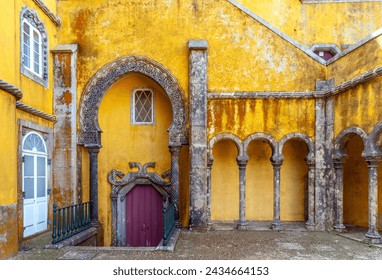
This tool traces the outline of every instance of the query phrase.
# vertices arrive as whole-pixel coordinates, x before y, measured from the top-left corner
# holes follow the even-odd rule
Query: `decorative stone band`
[[[21,90],[14,86],[0,79],[0,89],[10,94],[15,96],[17,101],[21,99],[23,94],[22,94]]]
[[[55,115],[51,115],[49,114],[34,108],[27,105],[19,101],[17,101],[16,104],[16,108],[23,111],[39,117],[47,120],[51,122],[55,122],[57,121],[57,117]]]
[[[326,98],[340,94],[345,92],[369,81],[382,75],[382,67],[378,67],[352,79],[341,84],[333,88],[322,91],[298,92],[208,92],[208,100],[225,99],[307,99],[312,98],[317,99],[322,98]]]
[[[61,19],[57,16],[44,4],[42,0],[33,0],[38,7],[46,14],[57,27],[60,27],[62,22],[61,23]]]

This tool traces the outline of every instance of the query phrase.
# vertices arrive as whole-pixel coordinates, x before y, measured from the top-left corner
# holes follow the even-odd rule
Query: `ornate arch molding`
[[[186,127],[186,113],[184,93],[181,87],[173,75],[159,63],[142,56],[131,55],[119,58],[105,65],[91,78],[84,91],[81,98],[79,113],[80,119],[80,128],[79,143],[87,147],[101,147],[101,130],[98,119],[98,113],[100,104],[104,96],[110,87],[117,81],[130,73],[140,73],[152,79],[162,87],[170,100],[173,113],[172,121],[168,130],[169,134],[169,146],[177,146],[188,143]]]
[[[369,135],[369,136],[366,143],[365,149],[365,153],[369,156],[382,156],[382,147],[381,149],[382,143],[378,142],[382,140],[377,137],[380,137],[382,133],[382,121],[375,126]]]
[[[368,136],[366,132],[362,129],[358,127],[352,126],[343,130],[336,138],[334,144],[334,157],[337,158],[343,158],[347,155],[345,149],[347,144],[354,135],[356,135],[360,136],[363,141],[364,147],[364,149],[366,149],[368,141]]]
[[[279,142],[278,148],[279,150],[279,155],[282,156],[282,154],[283,148],[286,142],[292,139],[299,140],[303,141],[307,146],[308,148],[308,152],[307,159],[309,160],[313,160],[314,158],[314,144],[311,138],[306,135],[302,133],[297,132],[293,132],[284,136]]]
[[[259,140],[266,140],[271,147],[272,151],[272,157],[274,157],[276,155],[277,151],[277,142],[271,135],[264,133],[262,133],[258,132],[260,133],[255,133],[250,135],[244,140],[243,144],[245,153],[247,154],[249,145],[252,141]]]
[[[244,152],[243,143],[240,138],[233,134],[229,133],[220,133],[211,138],[208,144],[208,148],[209,158],[210,160],[214,158],[213,157],[212,151],[215,144],[221,141],[228,140],[232,142],[236,145],[238,152],[238,157],[240,157],[244,156]]]

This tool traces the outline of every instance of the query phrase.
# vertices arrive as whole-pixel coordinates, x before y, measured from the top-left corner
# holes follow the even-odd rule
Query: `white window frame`
[[[131,94],[131,124],[134,125],[154,125],[155,123],[155,95],[153,90],[149,88],[136,88],[138,89],[134,89]],[[151,122],[137,122],[135,118],[136,118],[135,112],[136,94],[136,93],[140,91],[147,91],[151,92],[151,109],[152,107],[151,114]]]
[[[23,75],[44,86],[44,87],[48,88],[48,40],[46,31],[45,27],[43,23],[39,18],[35,10],[31,10],[27,7],[23,7],[20,14],[20,70]],[[30,39],[29,50],[30,50],[29,57],[29,67],[24,60],[24,32],[24,24],[27,24],[29,28],[29,35]],[[39,72],[34,71],[34,43],[33,32],[37,33],[39,37],[39,42],[38,46],[39,50]]]
[[[26,68],[34,74],[41,78],[42,78],[42,46],[41,33],[26,20],[24,19],[22,22],[22,62]],[[36,51],[35,46],[34,33],[35,31],[38,37],[38,48],[37,52],[39,56],[38,63],[38,72],[35,71],[35,67],[34,67],[36,62],[34,58],[34,54]],[[27,34],[29,37],[29,54],[27,55],[29,58],[28,60],[29,68],[25,60],[26,55],[25,52],[24,45],[26,45],[26,42],[24,40],[24,34]],[[29,28],[29,33],[26,32],[24,26],[26,24],[27,24]]]

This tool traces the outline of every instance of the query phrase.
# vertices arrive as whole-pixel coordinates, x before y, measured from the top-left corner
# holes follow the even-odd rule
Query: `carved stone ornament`
[[[151,162],[147,163],[142,166],[140,163],[134,162],[129,163],[130,168],[138,168],[138,171],[125,174],[123,172],[113,169],[108,175],[108,180],[112,187],[111,195],[112,203],[112,246],[127,246],[126,235],[126,204],[125,200],[127,193],[133,189],[137,185],[151,185],[162,195],[163,201],[163,207],[167,207],[170,201],[170,190],[165,189],[170,186],[170,182],[164,180],[156,172],[148,172],[147,169],[155,167],[155,163]]]
[[[101,138],[100,133],[102,132],[98,121],[98,110],[103,97],[111,86],[118,80],[132,72],[136,73],[140,73],[152,79],[162,87],[170,100],[172,108],[172,122],[169,128],[169,145],[176,144],[186,144],[188,141],[186,130],[186,112],[184,94],[182,89],[177,81],[170,72],[158,63],[145,57],[133,55],[119,58],[103,66],[91,79],[87,85],[82,95],[80,107],[80,124],[81,130],[79,139],[79,143],[88,147],[93,146],[101,147]]]

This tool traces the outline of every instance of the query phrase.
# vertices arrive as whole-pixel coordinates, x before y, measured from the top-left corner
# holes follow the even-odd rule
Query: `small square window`
[[[138,89],[133,92],[132,96],[131,111],[132,120],[132,124],[154,124],[154,95],[151,89]]]

